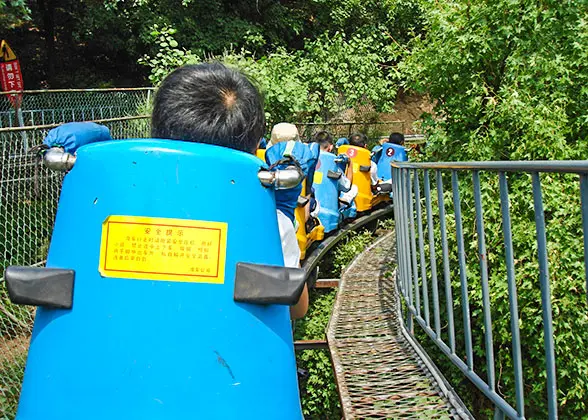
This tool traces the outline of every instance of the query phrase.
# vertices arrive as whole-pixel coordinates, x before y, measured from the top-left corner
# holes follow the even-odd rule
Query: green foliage
[[[301,370],[305,372],[304,376],[300,379],[301,401],[305,418],[321,419],[337,419],[341,416],[340,412],[339,401],[328,350],[305,350],[297,353],[297,364]],[[311,306],[307,315],[296,323],[295,340],[325,339],[325,333],[336,295],[336,290],[326,292],[313,290],[310,295]]]
[[[337,33],[332,36],[324,35],[305,45],[306,59],[299,63],[300,70],[309,87],[309,94],[308,101],[319,107],[321,112],[318,116],[327,121],[335,114],[345,109],[368,104],[374,104],[377,111],[390,111],[396,96],[397,74],[393,71],[383,71],[382,65],[390,60],[394,52],[394,44],[387,44],[384,34],[355,35],[347,38],[343,33]]]
[[[374,105],[377,110],[385,111],[391,108],[396,94],[397,74],[392,71],[384,71],[381,64],[388,61],[394,49],[394,45],[386,45],[384,36],[376,35],[347,37],[341,32],[330,37],[327,33],[313,41],[306,42],[304,50],[289,52],[281,47],[268,55],[257,58],[252,52],[245,50],[226,52],[217,59],[240,69],[256,80],[264,95],[268,120],[275,122],[286,120],[327,120],[345,109],[368,104]],[[199,55],[179,48],[173,36],[175,31],[168,28],[160,30],[156,26],[151,34],[161,49],[153,56],[145,56],[140,62],[151,68],[150,80],[157,84],[172,70],[183,64],[196,63],[204,60]]]
[[[588,14],[586,3],[582,1],[534,3],[514,0],[505,0],[492,3],[462,1],[428,2],[429,31],[425,38],[415,38],[412,43],[413,52],[401,67],[411,81],[410,86],[420,91],[429,93],[437,102],[436,112],[440,118],[429,119],[427,127],[431,135],[429,147],[430,156],[436,158],[487,160],[492,159],[565,159],[585,157],[588,115],[585,104],[588,99],[588,72],[584,64],[588,59]]]
[[[587,83],[588,33],[586,3],[581,1],[532,3],[515,0],[492,2],[455,1],[427,2],[427,37],[417,37],[411,42],[412,53],[401,66],[413,88],[430,94],[437,104],[434,115],[425,119],[424,126],[429,136],[425,160],[496,160],[585,159],[588,139]],[[559,408],[561,418],[582,418],[587,416],[588,374],[588,322],[584,280],[581,220],[577,177],[550,174],[542,176],[553,309]],[[527,418],[546,418],[547,412],[543,331],[531,183],[529,175],[513,174],[509,176],[510,205],[519,311]],[[497,176],[482,177],[482,184],[496,365],[497,389],[514,406],[514,383],[509,305]],[[483,378],[486,374],[481,287],[479,283],[476,228],[471,178],[460,182],[473,339],[475,369]],[[463,325],[455,235],[455,220],[451,204],[451,186],[445,178],[446,205],[458,353],[463,354]],[[489,415],[480,394],[468,394],[479,418]],[[449,363],[441,358],[436,360],[456,385],[461,383],[461,374],[453,372]],[[462,382],[460,392],[463,397],[471,386]],[[432,344],[429,353],[436,354],[438,349]],[[438,228],[438,217],[436,213],[434,223]]]
[[[200,60],[189,51],[178,48],[178,43],[173,36],[176,32],[176,30],[166,26],[160,28],[158,24],[154,24],[152,30],[149,35],[159,50],[153,58],[147,55],[139,59],[139,63],[147,66],[152,69],[149,79],[154,85],[159,84],[168,73],[176,68],[186,64],[197,64]]]
[[[289,60],[284,71],[293,69],[302,93],[308,86],[310,94],[320,91],[318,108],[332,113],[346,104],[375,99],[381,102],[383,95],[393,100],[395,89],[387,90],[390,82],[398,78],[395,65],[403,46],[413,34],[420,32],[423,24],[418,0],[347,0],[342,2],[331,0],[306,0],[297,2],[206,0],[143,0],[133,1],[111,0],[104,2],[65,0],[42,2],[30,11],[23,0],[0,0],[0,38],[7,38],[18,54],[24,69],[25,85],[31,88],[86,87],[142,84],[147,75],[147,68],[137,65],[138,60],[152,68],[167,68],[182,62],[182,53],[190,52],[200,60],[223,56],[227,52],[237,51],[252,60],[267,58],[275,54],[275,63],[266,63],[268,71]],[[304,71],[297,61],[301,54],[310,63]],[[356,91],[334,107],[333,100],[340,101],[339,94]],[[150,75],[156,83],[163,76],[155,72]],[[317,98],[306,95],[304,99],[307,103]],[[359,78],[356,86],[352,83],[355,76]],[[305,110],[319,116],[315,109]],[[310,74],[305,78],[308,69],[317,75]]]
[[[336,275],[340,275],[344,268],[372,242],[373,238],[372,232],[368,231],[363,231],[359,233],[352,232],[350,238],[341,246],[339,246],[334,254],[333,261],[333,270]]]
[[[25,0],[0,0],[0,27],[14,28],[19,26],[30,19],[30,14],[31,12]]]

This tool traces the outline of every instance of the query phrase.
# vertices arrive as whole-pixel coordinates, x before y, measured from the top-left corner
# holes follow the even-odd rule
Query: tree
[[[426,160],[504,160],[585,159],[588,143],[588,70],[585,65],[588,59],[588,7],[584,1],[554,1],[528,2],[521,0],[476,1],[452,0],[441,2],[426,1],[427,19],[426,36],[415,38],[410,44],[412,52],[401,66],[410,87],[429,94],[436,102],[435,115],[426,117],[424,127],[429,135]],[[583,252],[577,177],[545,175],[543,179],[543,196],[547,225],[556,350],[559,409],[561,418],[582,418],[587,415],[588,335],[587,306],[582,266]],[[533,208],[529,205],[532,195],[529,176],[514,174],[509,176],[509,185],[519,302],[527,417],[545,418],[547,409],[543,344]],[[514,382],[510,344],[509,315],[498,190],[496,177],[487,176],[482,193],[486,226],[493,323],[499,390],[509,402],[514,403]],[[475,215],[472,207],[462,207],[467,249],[469,284],[478,284]],[[471,288],[472,325],[481,325],[481,298],[478,287]],[[483,335],[474,336],[475,365],[481,374],[485,373]],[[459,188],[464,202],[473,202],[470,180],[463,180]],[[448,225],[452,224],[452,213],[448,210]],[[441,365],[449,372],[449,364],[442,360]],[[456,314],[461,302],[456,298]],[[458,272],[452,272],[452,279],[458,278]]]
[[[346,0],[342,2],[331,0],[308,0],[288,1],[260,0],[256,1],[208,0],[203,1],[183,0],[98,1],[94,0],[0,0],[0,20],[8,22],[0,27],[0,36],[9,40],[22,62],[26,86],[31,87],[88,87],[112,84],[132,85],[143,84],[147,75],[146,69],[137,65],[137,60],[146,54],[152,57],[158,53],[160,45],[153,42],[152,32],[167,28],[175,31],[174,38],[180,49],[190,50],[199,57],[219,56],[228,51],[246,50],[256,57],[267,56],[279,50],[294,53],[303,49],[309,42],[325,36],[335,37],[337,33],[344,33],[349,41],[356,36],[364,37],[385,35],[389,42],[404,44],[422,25],[421,11],[417,0]],[[390,66],[398,61],[394,57],[391,62],[381,63]]]
[[[27,5],[25,0],[0,0],[0,27],[12,29],[21,25],[30,19],[30,10]]]

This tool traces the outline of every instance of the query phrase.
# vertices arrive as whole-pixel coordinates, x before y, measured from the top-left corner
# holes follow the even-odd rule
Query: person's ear
[[[329,144],[327,151],[328,152],[332,152],[334,146],[331,144]]]

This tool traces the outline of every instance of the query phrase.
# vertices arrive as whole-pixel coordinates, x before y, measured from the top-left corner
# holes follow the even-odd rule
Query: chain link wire
[[[151,87],[131,89],[105,89],[38,91],[24,91],[20,112],[13,110],[6,94],[0,94],[0,267],[2,274],[8,265],[41,266],[45,264],[62,182],[63,174],[50,171],[41,164],[39,157],[29,153],[30,148],[41,143],[49,131],[61,123],[73,121],[94,121],[108,126],[114,139],[149,137],[151,128],[149,114],[154,91]],[[4,286],[0,284],[0,419],[14,419],[16,412],[35,312],[34,308],[14,305],[10,301]],[[393,131],[405,132],[404,121],[356,123],[297,124],[302,137],[309,138],[318,131],[328,130],[336,137],[347,137],[354,132],[363,132],[371,139],[389,135]]]
[[[118,89],[55,90],[47,91],[24,91],[22,95],[22,103],[20,109],[14,110],[8,98],[9,93],[0,93],[0,128],[43,125],[76,121],[89,121],[147,114],[155,88],[122,88]]]
[[[45,262],[63,178],[63,174],[47,170],[42,164],[39,157],[28,152],[30,147],[40,144],[51,128],[58,124],[21,128],[0,128],[0,267],[2,274],[8,265],[43,266]],[[11,419],[15,417],[26,358],[35,313],[32,307],[13,305],[10,301],[5,287],[0,284],[0,419]],[[112,137],[116,139],[150,137],[150,116],[140,116],[108,119],[96,121],[109,127]],[[127,105],[123,104],[118,109],[122,109]]]
[[[337,139],[343,137],[348,138],[355,133],[363,133],[371,140],[377,140],[383,137],[388,137],[393,132],[405,133],[405,121],[396,121],[378,122],[344,122],[322,123],[297,123],[298,130],[302,139],[312,139],[313,135],[321,131],[327,131]]]

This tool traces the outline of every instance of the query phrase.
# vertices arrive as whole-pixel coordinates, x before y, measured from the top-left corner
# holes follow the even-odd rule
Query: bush
[[[520,1],[468,2],[460,0],[429,4],[427,36],[412,41],[413,53],[403,64],[413,88],[430,94],[436,102],[436,115],[425,118],[424,126],[429,135],[426,160],[510,160],[585,159],[588,142],[587,90],[581,88],[588,80],[587,59],[588,29],[585,6],[581,1],[532,3]],[[559,409],[561,418],[587,417],[588,373],[588,322],[583,269],[582,233],[577,177],[547,174],[542,176],[553,311]],[[532,193],[529,175],[511,174],[509,183],[516,278],[518,291],[526,406],[526,415],[531,418],[547,417],[545,364]],[[514,405],[514,383],[509,312],[497,176],[483,177],[483,197],[498,391]],[[482,378],[486,375],[481,293],[479,284],[476,227],[470,178],[460,183],[474,346],[474,366]],[[452,267],[457,267],[454,215],[447,207]],[[455,295],[456,337],[462,337],[460,296]],[[479,403],[482,398],[474,392],[469,402],[478,406],[475,416],[490,415]],[[454,290],[459,290],[459,275],[456,269],[451,272]],[[442,358],[437,361],[446,372],[453,371],[448,361]],[[446,180],[446,205],[451,206],[451,187]],[[459,394],[466,395],[465,388],[472,386],[462,382]],[[456,383],[461,381],[461,374],[451,375]],[[463,352],[462,340],[457,342],[458,351]],[[438,354],[438,348],[431,346],[430,354]]]
[[[222,56],[212,57],[239,69],[256,81],[265,97],[265,107],[268,121],[327,121],[333,116],[349,108],[368,104],[378,111],[389,111],[394,103],[398,74],[389,70],[382,64],[390,61],[395,52],[395,44],[390,44],[383,33],[349,36],[337,31],[333,36],[326,33],[315,40],[306,42],[304,49],[290,52],[281,46],[266,55],[259,57],[245,49],[226,51]],[[179,48],[172,29],[155,27],[151,34],[159,49],[155,56],[146,56],[141,59],[141,63],[151,68],[150,80],[157,85],[172,70],[184,64],[193,64],[206,60],[199,55]]]
[[[304,373],[300,379],[301,401],[305,418],[314,419],[337,419],[341,418],[339,399],[328,350],[304,350],[296,353],[298,369]],[[307,315],[296,323],[295,340],[302,340],[325,339],[325,333],[336,296],[336,290],[325,291],[313,290],[310,295],[311,306]]]

